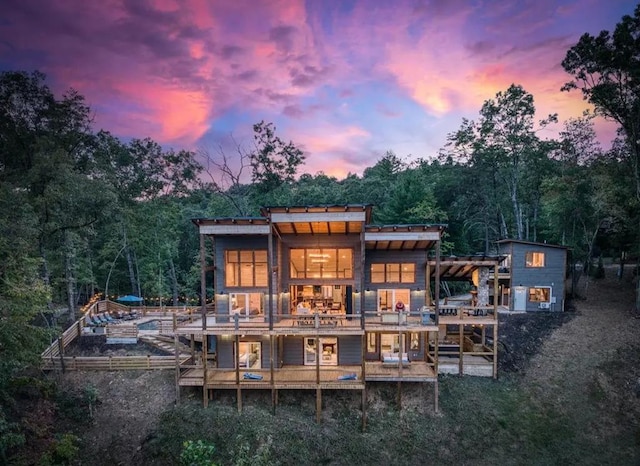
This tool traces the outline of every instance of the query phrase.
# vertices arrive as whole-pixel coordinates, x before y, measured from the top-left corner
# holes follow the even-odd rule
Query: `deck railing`
[[[55,370],[59,369],[70,370],[86,370],[105,371],[128,370],[155,370],[176,369],[176,356],[148,356],[113,356],[103,357],[71,357],[55,358],[44,361],[44,370]]]

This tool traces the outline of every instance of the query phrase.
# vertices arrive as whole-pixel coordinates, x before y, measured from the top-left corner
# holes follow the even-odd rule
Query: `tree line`
[[[464,120],[436,156],[410,161],[389,151],[361,174],[348,174],[344,179],[304,172],[305,153],[293,142],[280,139],[272,122],[255,123],[252,145],[237,143],[233,154],[219,147],[192,151],[167,149],[149,138],[124,141],[106,131],[93,129],[92,112],[82,96],[72,89],[58,98],[46,84],[46,77],[40,72],[9,71],[0,73],[0,358],[3,374],[11,374],[35,361],[47,337],[37,318],[51,325],[57,306],[68,308],[68,322],[78,317],[78,308],[95,292],[162,298],[169,305],[197,298],[199,286],[198,236],[191,218],[257,215],[261,205],[373,204],[375,223],[448,223],[445,252],[459,254],[492,253],[497,239],[509,238],[569,245],[574,261],[588,265],[601,251],[627,261],[637,260],[640,250],[640,56],[640,6],[632,16],[624,16],[613,32],[604,31],[595,37],[585,33],[561,62],[569,77],[562,91],[580,91],[595,111],[563,122],[557,138],[543,138],[541,130],[559,120],[555,114],[536,122],[534,96],[515,83],[484,102],[475,120]],[[601,148],[593,128],[596,116],[617,122],[619,134],[609,150]]]

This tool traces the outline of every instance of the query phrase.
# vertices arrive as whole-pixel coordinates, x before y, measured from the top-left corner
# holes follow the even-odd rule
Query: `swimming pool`
[[[159,326],[159,320],[153,320],[137,324],[138,330],[158,330]]]

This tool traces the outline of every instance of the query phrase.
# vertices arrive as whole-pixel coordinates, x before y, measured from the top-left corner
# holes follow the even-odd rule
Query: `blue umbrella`
[[[116,301],[132,303],[135,302],[142,302],[143,298],[132,295],[126,295],[117,298]]]

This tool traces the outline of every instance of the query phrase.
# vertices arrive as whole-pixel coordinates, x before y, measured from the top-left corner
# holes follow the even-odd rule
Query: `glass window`
[[[290,249],[290,278],[299,278],[330,279],[353,278],[353,254],[351,249],[321,248],[315,249]]]
[[[230,293],[229,306],[229,311],[230,315],[237,314],[243,317],[248,317],[262,315],[264,315],[262,303],[262,293]]]
[[[410,310],[410,289],[380,289],[378,292],[378,311],[390,312],[395,310],[396,303],[400,301],[403,303],[406,311]]]
[[[304,338],[304,365],[316,365],[316,359],[319,355],[319,365],[338,365],[338,351],[337,338],[326,337],[328,338]]]
[[[267,263],[267,250],[240,250],[227,250],[225,253],[225,285],[228,287],[262,287],[267,286],[268,282]]]
[[[376,334],[374,333],[368,333],[367,336],[367,352],[370,353],[375,353],[376,351]]]
[[[534,302],[550,302],[551,291],[550,287],[530,287],[529,290],[529,301]]]
[[[391,263],[381,264],[377,264],[371,264],[371,283],[415,283],[415,263]]]
[[[545,254],[542,252],[535,252],[531,251],[526,253],[525,266],[528,267],[545,267]]]

